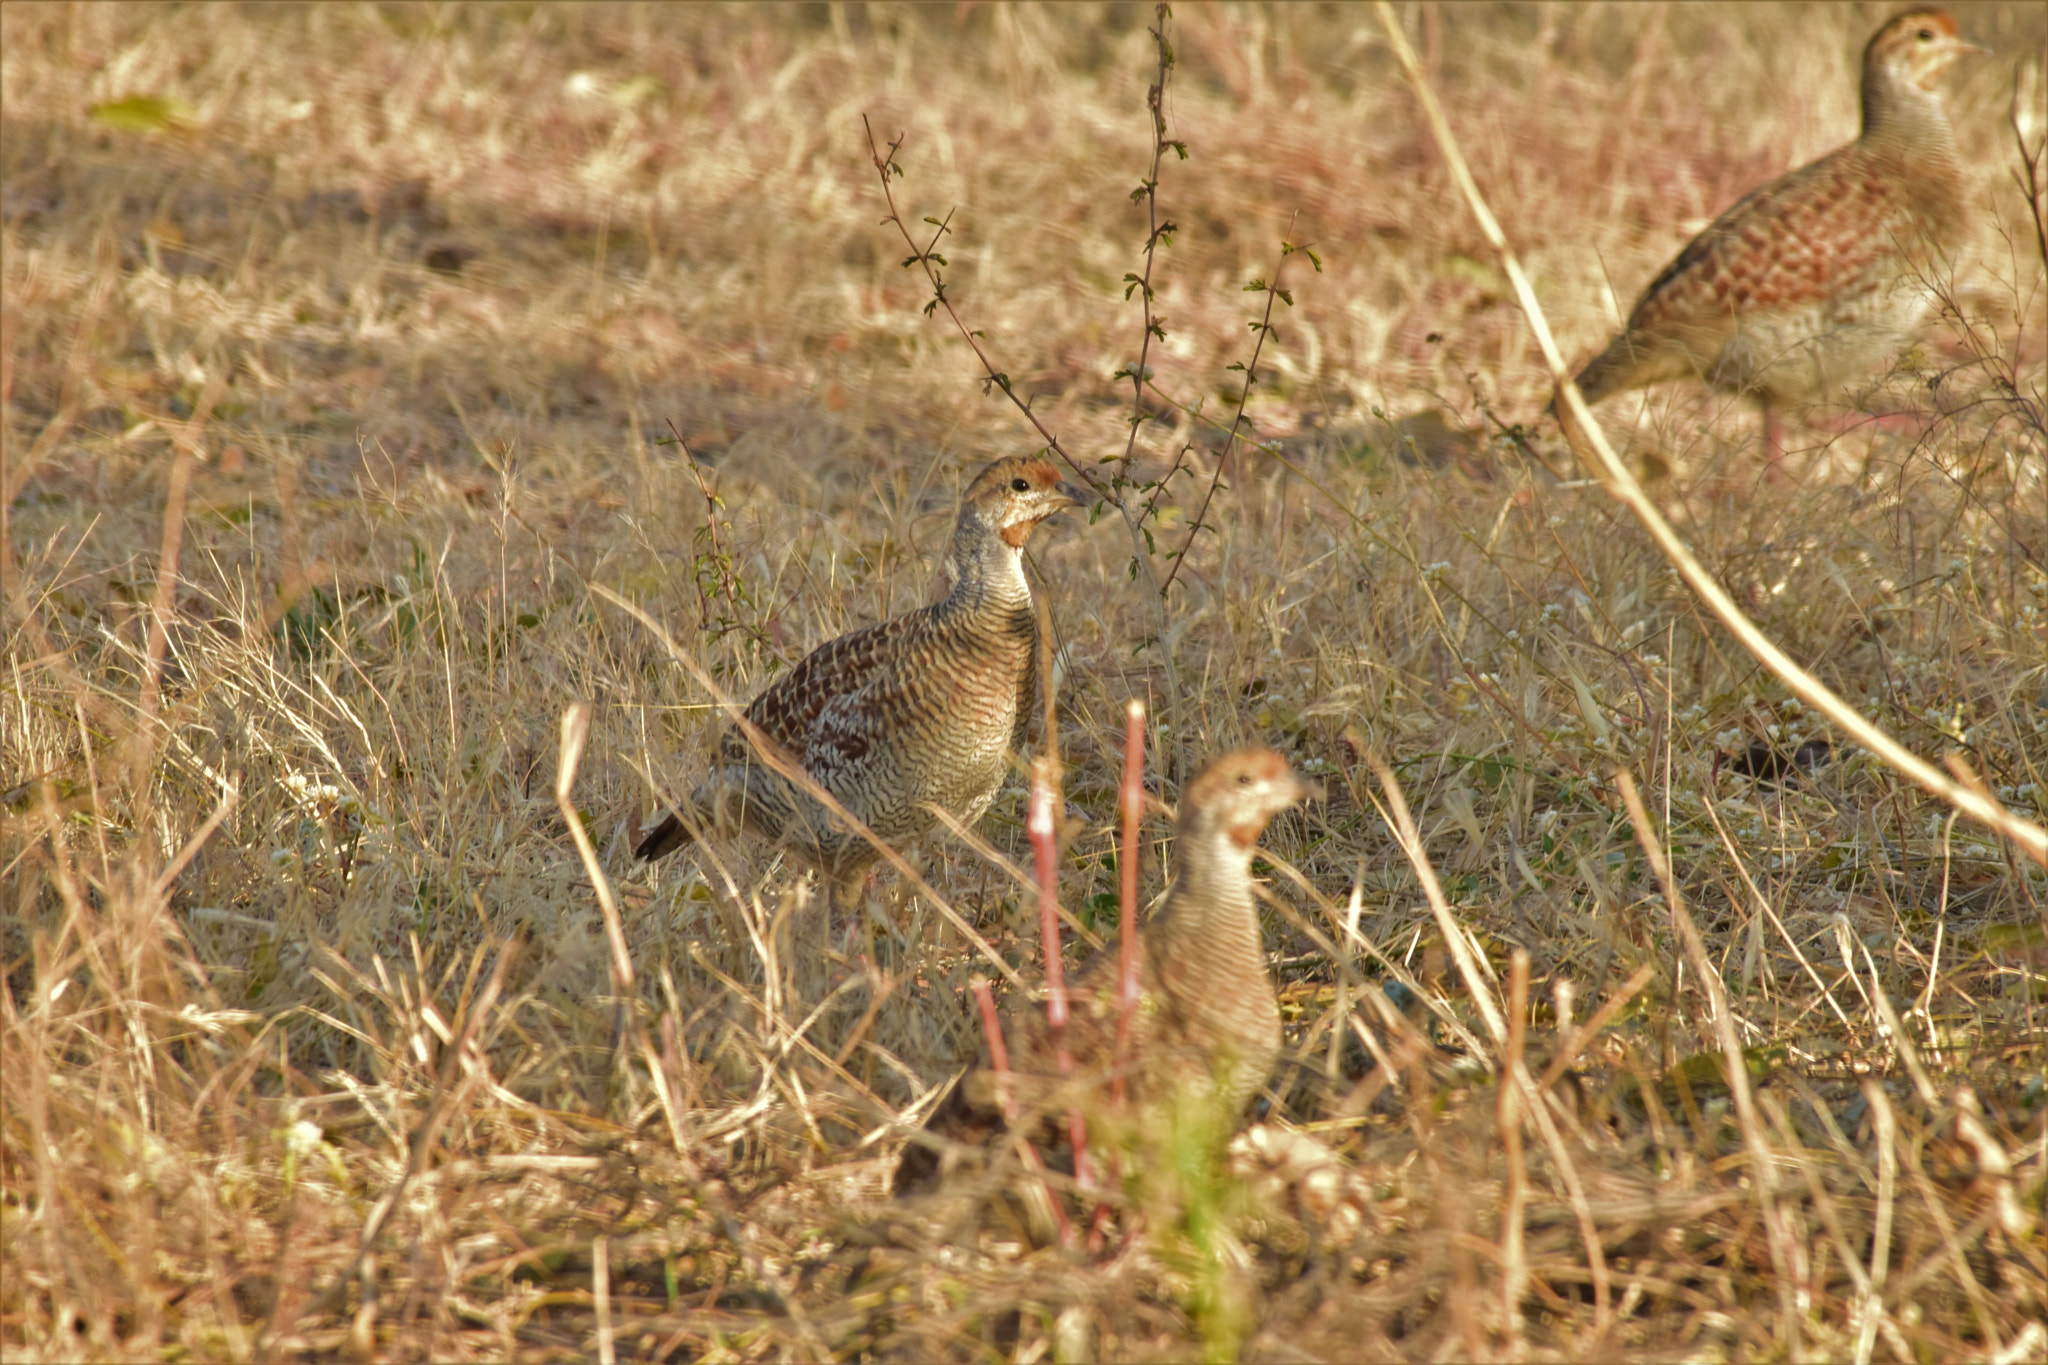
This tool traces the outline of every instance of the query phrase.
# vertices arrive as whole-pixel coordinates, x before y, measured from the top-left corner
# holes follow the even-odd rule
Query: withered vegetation
[[[1540,1358],[2040,1358],[2048,1349],[2045,872],[1831,732],[1715,624],[1542,418],[1549,378],[1368,8],[1185,5],[1169,18],[1162,154],[1145,103],[1160,70],[1153,7],[844,5],[0,7],[1,470],[0,1348],[9,1359]],[[1116,798],[1125,701],[1151,706],[1146,785],[1166,805],[1206,754],[1270,743],[1327,790],[1269,832],[1267,939],[1288,1029],[1255,1147],[1110,1191],[1097,1249],[890,1205],[886,1177],[907,1132],[982,1043],[971,977],[998,974],[935,903],[940,897],[1027,983],[1040,979],[1035,900],[1009,869],[953,835],[915,850],[932,896],[885,872],[860,923],[831,923],[798,872],[745,839],[637,866],[630,831],[705,756],[722,719],[704,685],[616,601],[638,603],[722,689],[744,698],[823,639],[930,599],[960,484],[985,459],[1045,444],[953,327],[887,216],[862,117],[902,172],[888,191],[990,364],[1106,497],[1032,544],[1058,636],[1069,963],[1117,930]],[[1745,404],[1677,384],[1602,409],[1690,543],[1772,637],[1879,725],[2038,823],[2048,816],[2048,452],[2039,7],[1966,6],[1964,30],[1991,50],[1948,82],[1978,233],[1933,331],[1852,402],[1792,421],[1782,478],[1768,477]],[[1398,15],[1574,359],[1590,355],[1685,238],[1747,189],[1853,135],[1858,54],[1880,6],[1403,5]],[[1434,912],[1372,761],[1390,762],[1449,913]],[[1029,866],[1019,783],[979,830],[997,854]],[[566,815],[556,798],[562,716],[594,704]],[[1155,813],[1139,884],[1156,896],[1174,852]],[[1343,1160],[1334,1177],[1296,1170],[1301,1132]],[[625,999],[601,896],[612,896],[634,983]]]

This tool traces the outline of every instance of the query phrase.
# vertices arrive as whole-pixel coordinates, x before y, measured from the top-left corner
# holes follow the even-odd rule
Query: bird
[[[1272,817],[1312,795],[1312,788],[1271,748],[1251,747],[1227,753],[1209,762],[1186,788],[1177,813],[1173,876],[1164,902],[1137,935],[1135,973],[1138,992],[1118,1067],[1120,948],[1110,944],[1091,957],[1069,983],[1070,1017],[1061,1037],[1055,1037],[1044,1010],[1027,1001],[1013,1010],[1003,1030],[1008,1054],[1010,1103],[1035,1119],[1027,1128],[1041,1144],[1056,1147],[1062,1139],[1053,1112],[1070,1105],[1102,1112],[1102,1093],[1121,1071],[1135,1112],[1166,1123],[1178,1121],[1192,1105],[1207,1106],[1223,1139],[1272,1070],[1282,1043],[1278,999],[1266,966],[1249,864]],[[957,1082],[902,1152],[890,1186],[897,1197],[931,1193],[971,1163],[1006,1127],[1003,1099],[987,1048],[980,1063]],[[1069,1063],[1063,1080],[1059,1051]]]
[[[895,844],[923,833],[934,824],[933,805],[972,825],[988,809],[1027,734],[1037,683],[1039,629],[1033,593],[1022,563],[1023,549],[1036,526],[1065,509],[1085,505],[1088,497],[1042,457],[1012,455],[981,468],[963,494],[947,560],[950,588],[937,602],[827,641],[755,697],[743,712],[747,724],[879,838]],[[689,844],[697,831],[747,829],[789,850],[824,878],[831,907],[846,906],[879,854],[874,846],[757,753],[745,727],[735,723],[722,732],[710,772],[637,841],[634,852],[643,860],[656,860]]]
[[[1954,18],[1940,9],[1914,8],[1892,17],[1870,38],[1863,56],[1861,133],[1854,141],[1747,194],[1695,237],[1645,289],[1620,334],[1575,376],[1586,403],[1657,382],[1690,377],[1761,402],[1766,456],[1774,465],[1782,453],[1776,406],[1829,393],[1873,370],[1914,336],[1935,302],[1929,282],[1954,261],[1967,237],[1963,170],[1939,89],[1940,78],[1959,57],[1984,50],[1962,39]]]

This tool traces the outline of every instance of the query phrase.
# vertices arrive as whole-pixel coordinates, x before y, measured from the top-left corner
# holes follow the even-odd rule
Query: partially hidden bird
[[[1778,407],[1791,402],[1831,397],[1866,377],[1917,336],[1966,242],[1965,175],[1940,91],[1940,78],[1960,56],[1985,50],[1964,40],[1953,17],[1939,9],[1913,8],[1891,18],[1870,38],[1863,56],[1861,133],[1854,141],[1748,194],[1698,234],[1646,288],[1619,335],[1575,376],[1587,403],[1665,380],[1692,378],[1761,403],[1766,454],[1774,464],[1783,452]]]
[[[1207,764],[1184,791],[1177,815],[1172,877],[1164,903],[1142,927],[1136,942],[1136,997],[1120,1047],[1120,947],[1109,944],[1088,960],[1068,985],[1071,1017],[1057,1036],[1043,1007],[1028,1000],[1013,1008],[1004,1029],[1009,1074],[997,1076],[987,1047],[981,1062],[958,1081],[902,1153],[891,1183],[897,1196],[931,1193],[957,1172],[975,1165],[1007,1126],[1006,1106],[1019,1115],[1027,1134],[1047,1148],[1049,1165],[1070,1165],[1056,1149],[1065,1141],[1060,1122],[1068,1106],[1103,1116],[1117,1075],[1125,1081],[1128,1110],[1155,1128],[1178,1121],[1199,1105],[1219,1141],[1227,1139],[1249,1100],[1272,1073],[1281,1045],[1281,1014],[1264,955],[1250,865],[1260,839],[1272,818],[1313,793],[1279,754],[1257,746],[1226,753]]]
[[[971,824],[985,814],[1009,769],[1011,753],[1025,742],[1036,693],[1040,629],[1022,552],[1035,527],[1061,510],[1087,504],[1087,496],[1042,458],[1015,455],[982,468],[965,489],[947,559],[950,588],[937,602],[833,639],[814,650],[752,700],[742,714],[761,741],[775,747],[783,767],[797,766],[878,838],[894,844],[919,836],[935,824],[934,805]],[[733,724],[721,735],[711,770],[640,838],[634,850],[641,859],[657,859],[689,844],[697,831],[747,829],[789,850],[824,878],[829,903],[837,910],[856,894],[880,852],[871,843],[757,751],[744,726]]]

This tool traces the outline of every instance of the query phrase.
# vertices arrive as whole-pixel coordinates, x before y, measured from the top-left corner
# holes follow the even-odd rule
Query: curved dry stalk
[[[1741,645],[1803,701],[1921,787],[2012,842],[2041,866],[2048,867],[2048,830],[2011,813],[1993,797],[1949,777],[1868,720],[1783,651],[1741,609],[1691,552],[1611,446],[1570,374],[1525,272],[1481,192],[1390,4],[1380,0],[1376,8],[1391,45],[1417,97],[1452,176],[1501,264],[1558,388],[1557,412],[1568,443],[1610,494],[1629,508],[1673,567]]]

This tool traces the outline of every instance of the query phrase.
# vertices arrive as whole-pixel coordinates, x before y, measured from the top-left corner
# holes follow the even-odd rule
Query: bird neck
[[[1030,613],[1032,598],[1023,568],[1021,547],[1007,544],[1000,534],[976,512],[964,512],[957,527],[947,564],[953,582],[942,606],[950,612]]]
[[[1161,932],[1198,946],[1206,958],[1226,960],[1243,958],[1262,963],[1262,947],[1249,870],[1251,850],[1238,844],[1221,826],[1182,835],[1168,910],[1158,926]]]
[[[1867,72],[1863,87],[1863,142],[1882,149],[1909,149],[1916,160],[1936,159],[1953,164],[1955,157],[1953,133],[1939,95],[1921,88],[1907,74],[1878,67]]]

